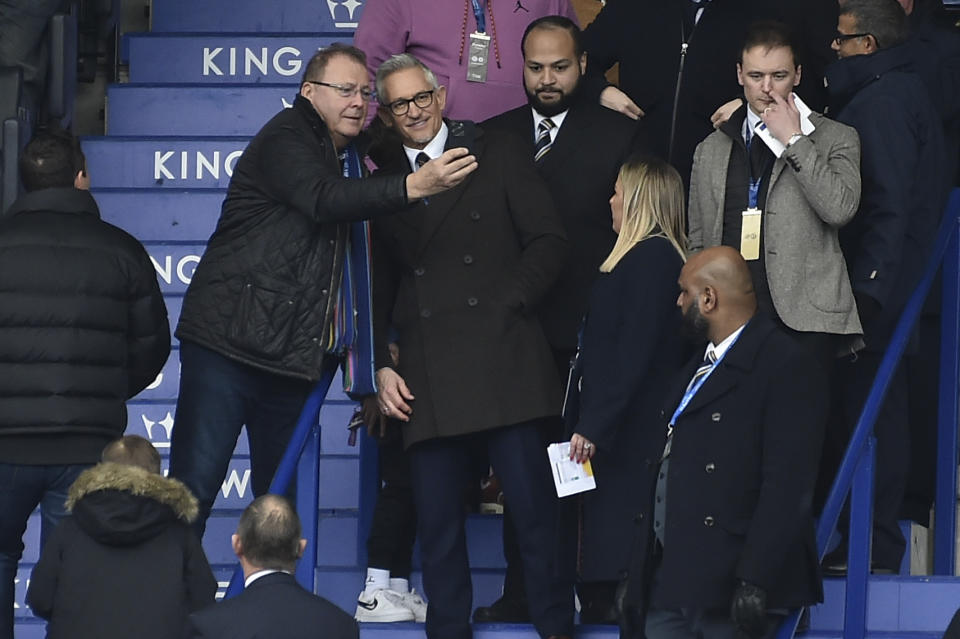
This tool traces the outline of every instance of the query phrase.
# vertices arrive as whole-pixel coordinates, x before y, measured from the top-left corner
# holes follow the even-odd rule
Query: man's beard
[[[555,102],[549,103],[543,103],[537,94],[525,88],[529,104],[539,113],[546,117],[551,117],[568,110],[576,97],[580,83],[579,78],[577,84],[568,92],[561,95],[560,99]]]
[[[691,303],[687,309],[683,312],[681,323],[681,334],[690,341],[697,343],[703,343],[708,341],[709,329],[709,323],[704,316],[700,313],[697,303]]]

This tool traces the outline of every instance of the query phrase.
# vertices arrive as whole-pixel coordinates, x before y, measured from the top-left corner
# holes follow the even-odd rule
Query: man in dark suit
[[[678,377],[663,410],[665,445],[657,475],[655,494],[639,521],[646,522],[646,532],[631,574],[631,600],[646,602],[645,634],[648,639],[688,637],[734,637],[739,630],[755,638],[774,634],[778,617],[769,611],[813,604],[823,598],[816,554],[811,504],[827,411],[826,386],[815,359],[770,319],[756,313],[757,304],[748,267],[736,249],[720,245],[693,255],[680,273],[678,305],[683,310],[685,330],[709,344],[703,354],[698,353]]]
[[[471,122],[442,120],[446,92],[429,69],[408,53],[384,61],[377,72],[377,91],[382,101],[381,118],[398,133],[402,143],[384,169],[407,174],[452,145],[467,147],[478,159],[478,171],[458,188],[407,207],[387,221],[373,225],[374,350],[381,412],[403,422],[403,439],[409,451],[425,590],[429,603],[425,628],[430,639],[465,639],[472,636],[469,623],[472,595],[464,531],[462,487],[467,480],[471,449],[483,445],[513,507],[526,577],[530,615],[541,637],[572,635],[573,589],[554,577],[556,558],[556,498],[538,428],[544,419],[554,418],[560,409],[560,386],[549,345],[537,320],[536,307],[560,272],[565,256],[565,235],[547,187],[537,173],[532,159],[511,136],[483,130]],[[400,352],[399,365],[393,366],[388,347],[388,325],[396,327]]]
[[[349,615],[326,600],[304,590],[296,581],[293,574],[297,560],[302,556],[306,543],[301,537],[301,524],[292,504],[284,497],[269,494],[256,498],[241,515],[236,533],[232,537],[232,547],[241,564],[245,579],[245,590],[238,596],[194,613],[189,617],[187,637],[191,639],[250,639],[266,637],[273,639],[311,639],[321,636],[325,639],[357,639],[359,635],[357,624]]]
[[[529,23],[521,42],[524,62],[524,84],[529,104],[506,112],[483,123],[484,129],[509,132],[523,142],[524,152],[536,159],[537,169],[550,189],[567,234],[571,253],[560,276],[541,304],[538,313],[562,380],[566,380],[570,361],[576,350],[578,329],[586,311],[588,295],[601,263],[610,252],[616,239],[611,223],[609,202],[620,167],[631,153],[643,147],[642,124],[602,106],[583,92],[582,81],[587,62],[579,27],[565,16],[546,16]],[[508,563],[502,597],[490,606],[476,609],[474,621],[507,622],[527,621],[522,566],[510,523],[511,509],[507,503],[504,512],[504,553]],[[590,587],[577,587],[581,603],[581,622],[616,622],[612,608],[613,592],[589,593]],[[548,436],[555,442],[563,437],[560,421]]]

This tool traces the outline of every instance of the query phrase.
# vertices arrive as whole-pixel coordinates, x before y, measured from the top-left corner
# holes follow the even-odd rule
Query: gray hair
[[[873,35],[879,49],[886,49],[902,43],[908,35],[907,19],[904,11],[898,0],[846,0],[841,4],[839,14],[852,16],[857,26],[857,31]]]
[[[439,88],[439,84],[434,73],[423,63],[413,55],[406,53],[401,54],[393,55],[379,66],[376,73],[375,83],[378,100],[382,106],[386,104],[384,83],[387,77],[397,72],[407,69],[418,68],[422,70],[427,81],[433,89]]]

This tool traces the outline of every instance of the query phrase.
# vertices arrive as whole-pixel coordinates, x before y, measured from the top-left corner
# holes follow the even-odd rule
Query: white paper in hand
[[[589,459],[582,464],[570,460],[570,441],[550,444],[547,448],[548,458],[551,468],[558,497],[563,497],[595,489],[596,484]]]
[[[775,138],[767,128],[766,124],[761,121],[754,129],[755,134],[761,138],[777,158],[780,158],[785,150],[785,145]],[[815,125],[810,121],[809,117],[812,111],[794,92],[793,96],[795,105],[799,111],[800,117],[801,132],[805,135],[810,135],[815,129]]]

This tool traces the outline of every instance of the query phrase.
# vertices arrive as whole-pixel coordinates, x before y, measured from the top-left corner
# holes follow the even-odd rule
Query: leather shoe
[[[531,623],[527,602],[523,600],[508,599],[502,596],[489,606],[476,608],[473,615],[473,622],[478,623]]]
[[[581,607],[580,614],[580,624],[606,625],[619,625],[619,619],[616,608],[613,602],[601,600],[594,600]]]

